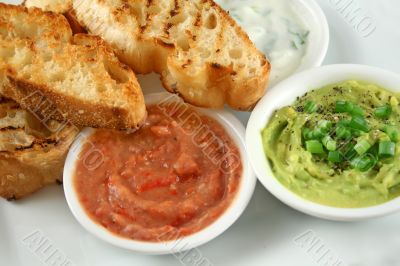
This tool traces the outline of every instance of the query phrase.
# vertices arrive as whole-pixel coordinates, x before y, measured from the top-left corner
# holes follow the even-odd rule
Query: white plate
[[[45,189],[25,200],[11,203],[0,199],[0,266],[38,266],[51,265],[44,261],[45,255],[57,249],[72,262],[67,266],[133,266],[170,266],[183,265],[192,266],[191,256],[199,253],[214,266],[226,265],[235,266],[311,266],[324,265],[316,261],[328,249],[344,263],[339,266],[400,266],[400,259],[398,252],[400,245],[399,215],[358,223],[340,223],[325,221],[302,214],[287,207],[268,193],[260,184],[248,208],[239,220],[221,236],[189,254],[178,256],[143,256],[119,249],[98,240],[85,231],[74,219],[67,206],[61,186],[53,186]],[[357,63],[375,65],[395,72],[400,73],[400,50],[398,46],[400,42],[399,24],[400,4],[399,0],[353,0],[361,9],[360,13],[367,13],[377,24],[377,30],[368,38],[363,38],[344,18],[333,3],[340,1],[318,0],[328,18],[331,32],[330,48],[325,63]],[[51,243],[51,248],[43,252],[44,247],[36,251],[24,243],[23,239],[32,234]],[[151,75],[140,80],[147,93],[159,91],[160,85],[157,76]],[[305,241],[307,237],[311,240],[321,240],[309,252]],[[247,122],[248,114],[236,113],[243,123]],[[324,243],[324,248],[317,250]]]

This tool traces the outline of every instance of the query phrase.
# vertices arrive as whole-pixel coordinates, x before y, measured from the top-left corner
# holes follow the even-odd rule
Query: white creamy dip
[[[307,50],[309,31],[295,9],[295,5],[292,0],[217,0],[216,2],[229,12],[230,14],[247,33],[256,46],[264,53],[271,62],[272,68],[270,80],[270,84],[272,85],[287,77],[298,69]]]

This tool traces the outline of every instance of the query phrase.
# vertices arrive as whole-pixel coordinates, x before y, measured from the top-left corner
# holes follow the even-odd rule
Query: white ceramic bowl
[[[275,178],[264,153],[261,132],[266,126],[274,111],[282,107],[293,104],[298,96],[302,96],[307,92],[313,89],[317,89],[327,85],[351,79],[361,80],[379,85],[389,90],[396,92],[400,92],[400,76],[390,72],[373,67],[358,65],[330,65],[312,69],[295,75],[283,81],[269,91],[259,103],[254,110],[249,121],[246,132],[246,142],[251,162],[258,178],[265,187],[275,196],[286,204],[302,212],[318,217],[332,220],[345,221],[352,221],[359,220],[387,215],[400,210],[400,198],[394,199],[386,203],[376,206],[363,208],[339,208],[331,207],[315,203],[302,198],[285,187]]]
[[[309,42],[306,55],[303,59],[302,63],[297,70],[297,72],[321,65],[326,55],[328,49],[330,36],[329,28],[327,20],[325,15],[318,3],[314,0],[295,0],[297,3],[296,9],[299,14],[303,19],[306,24],[310,30]]]
[[[294,8],[298,14],[302,19],[310,31],[308,38],[308,45],[307,50],[300,65],[292,74],[309,69],[314,67],[321,66],[322,63],[326,56],[329,44],[330,34],[328,23],[325,15],[318,3],[314,0],[293,0]],[[279,80],[275,81],[272,79],[269,85],[271,87],[275,85]],[[287,77],[282,77],[280,80],[282,80]]]
[[[68,154],[64,170],[64,189],[66,198],[69,206],[73,214],[80,224],[91,233],[99,238],[116,246],[141,253],[150,254],[165,254],[179,252],[194,248],[211,240],[223,233],[227,229],[238,219],[246,207],[253,194],[256,182],[256,178],[249,162],[244,139],[245,131],[244,127],[238,119],[228,112],[223,110],[216,111],[194,108],[201,113],[209,116],[217,120],[220,124],[224,126],[228,133],[234,141],[239,149],[242,161],[243,169],[243,173],[237,194],[233,201],[226,211],[213,223],[209,226],[198,232],[178,240],[157,243],[137,241],[120,237],[112,233],[91,219],[82,207],[73,184],[73,177],[78,156],[85,141],[95,130],[87,128],[83,131],[74,142]],[[145,96],[146,104],[156,104],[170,95],[166,93],[157,93]]]

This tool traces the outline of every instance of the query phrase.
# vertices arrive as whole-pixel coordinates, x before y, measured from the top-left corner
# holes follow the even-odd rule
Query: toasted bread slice
[[[18,199],[28,195],[36,191],[45,185],[54,183],[58,181],[61,182],[64,162],[69,148],[75,137],[78,132],[78,128],[67,124],[61,124],[55,121],[50,121],[43,123],[32,114],[24,110],[14,101],[0,98],[0,196],[9,199]]]
[[[57,13],[64,14],[70,24],[73,33],[86,33],[86,30],[79,24],[75,18],[75,15],[72,9],[71,10],[72,4],[72,0],[25,0],[24,2],[23,0],[23,5],[29,8],[30,7],[37,7],[43,10],[44,11],[49,11]]]
[[[71,9],[72,5],[72,0],[24,0],[22,5],[23,5],[29,8],[32,7],[36,7],[41,9],[44,11],[49,11],[62,14],[66,13]]]
[[[120,63],[111,48],[107,46],[101,38],[84,34],[72,35],[71,29],[65,17],[59,14],[45,12],[36,8],[28,9],[24,7],[8,5],[0,3],[0,93],[6,97],[13,99],[24,108],[35,112],[44,117],[61,121],[68,120],[77,126],[103,127],[121,129],[129,129],[136,128],[144,121],[146,114],[143,94],[134,74],[130,68]]]
[[[131,67],[137,73],[145,74],[154,71],[160,74],[164,87],[169,91],[179,94],[188,102],[198,106],[209,107],[220,107],[227,103],[235,109],[244,110],[251,109],[254,105],[264,94],[268,80],[270,69],[270,65],[263,54],[258,50],[245,33],[223,9],[211,0],[162,0],[158,1],[136,0],[69,0],[73,5],[73,12],[80,24],[91,33],[100,36],[113,47],[120,59]],[[47,0],[27,0],[27,5],[34,5],[58,12],[64,12],[69,8],[62,7]]]

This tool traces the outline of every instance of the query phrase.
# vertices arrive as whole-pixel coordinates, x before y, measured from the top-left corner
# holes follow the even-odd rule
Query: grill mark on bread
[[[173,11],[177,14],[179,13],[179,10],[180,8],[178,0],[174,0],[174,7]]]
[[[188,1],[184,0],[158,0],[159,8],[154,7],[147,12],[158,15],[152,17],[152,23],[148,24],[146,29],[138,27],[130,27],[130,23],[125,23],[133,19],[129,14],[118,14],[126,17],[118,21],[114,19],[110,21],[91,7],[80,8],[76,5],[80,1],[90,4],[92,2],[101,5],[111,13],[115,8],[114,3],[126,2],[135,7],[136,13],[143,16],[142,21],[146,19],[145,12],[138,12],[139,8],[144,9],[149,1],[141,0],[73,0],[78,19],[92,31],[91,33],[102,36],[108,43],[117,44],[118,54],[138,73],[146,74],[154,71],[161,75],[163,86],[170,92],[175,85],[175,91],[180,91],[183,98],[192,104],[203,107],[222,107],[225,103],[238,110],[249,110],[264,94],[269,75],[270,67],[264,56],[255,46],[239,25],[217,4],[211,0]],[[204,72],[197,76],[205,80],[190,79],[191,73],[186,73],[182,66],[186,67],[186,62],[188,58],[192,59],[196,72]],[[101,29],[90,27],[93,17],[104,23],[105,27]],[[243,58],[239,59],[231,56],[231,49],[240,48],[243,53]],[[120,33],[127,32],[132,37],[120,38],[112,32],[115,27]],[[143,52],[129,53],[131,47],[143,48]],[[158,53],[159,49],[165,47],[174,47],[172,51]],[[163,56],[156,64],[152,59],[155,54]],[[190,24],[185,24],[185,27],[178,27],[181,22],[189,19]],[[184,30],[189,30],[192,34],[185,37],[181,36]],[[190,93],[194,89],[203,92],[196,94]],[[212,100],[208,98],[208,90],[213,95]],[[152,42],[161,46],[152,48]],[[221,78],[226,79],[226,84],[220,82]],[[186,49],[189,49],[195,53],[186,53]],[[217,62],[218,67],[210,65]],[[160,11],[161,6],[167,7]],[[181,76],[178,71],[184,71]],[[229,72],[231,77],[226,77]],[[167,24],[169,21],[173,26]],[[187,89],[192,86],[191,90]]]
[[[224,37],[225,39],[224,35],[225,23],[224,21],[218,21],[218,23],[223,24],[219,27],[220,29],[217,36],[216,45],[218,47],[223,47],[224,41]],[[220,48],[218,48],[216,52],[218,53],[220,52]]]
[[[25,128],[21,127],[18,127],[9,126],[1,128],[0,127],[0,132],[11,131],[25,131]]]
[[[180,14],[174,9],[173,8],[170,12],[170,16],[171,18],[177,15],[178,14]]]
[[[169,22],[165,24],[164,28],[164,32],[165,32],[168,37],[170,33],[169,31],[173,26],[173,24]]]
[[[149,26],[152,20],[152,17],[150,13],[147,13],[146,16],[145,25],[141,28],[143,28],[143,32],[146,31],[146,30],[148,26],[148,24]]]
[[[45,139],[43,140],[37,140],[33,141],[31,145],[27,146],[16,147],[15,150],[18,151],[25,151],[29,149],[33,149],[36,147],[41,149],[46,148],[53,145],[56,146],[58,142],[57,140],[51,139]]]
[[[194,24],[195,28],[199,28],[201,24],[202,12],[200,11],[198,11],[197,15],[196,13],[196,18],[195,18],[193,26]]]
[[[218,63],[211,63],[212,68],[218,69],[222,69],[224,67]]]
[[[24,146],[18,147],[17,148],[16,146],[15,151],[24,151],[30,149],[32,149],[34,147],[34,143],[31,143],[31,145],[23,147]]]
[[[151,24],[153,17],[150,13],[149,11],[150,7],[155,3],[151,0],[147,0],[146,5],[146,12],[145,12],[146,14],[145,25],[141,27],[140,31],[143,33],[145,32],[149,25],[151,25]]]
[[[168,43],[160,39],[156,39],[156,43],[166,48],[172,49],[176,47],[175,46],[173,43]]]
[[[186,63],[182,65],[182,68],[187,68],[190,64],[191,66],[192,61],[193,60],[188,59]]]

